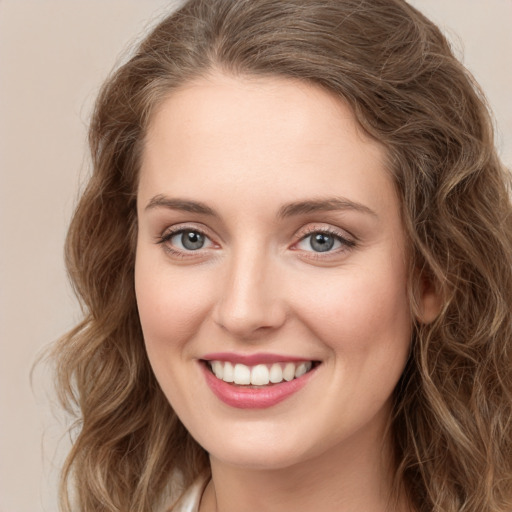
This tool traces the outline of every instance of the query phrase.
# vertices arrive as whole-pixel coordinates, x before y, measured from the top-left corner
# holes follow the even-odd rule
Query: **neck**
[[[364,435],[366,442],[361,443],[357,436],[323,453],[283,468],[273,469],[243,468],[225,463],[211,456],[212,479],[206,489],[201,504],[200,512],[250,512],[255,510],[267,512],[280,512],[284,510],[294,510],[294,512],[309,512],[313,510],[321,510],[325,512],[402,512],[409,510],[403,497],[392,498],[391,488],[392,484],[393,466],[390,443],[381,436],[374,436],[372,443],[368,443],[368,436]]]

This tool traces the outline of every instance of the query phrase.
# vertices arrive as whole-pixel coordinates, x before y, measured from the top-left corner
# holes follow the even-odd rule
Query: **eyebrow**
[[[176,198],[171,198],[164,195],[157,195],[150,200],[145,208],[147,210],[159,207],[170,209],[183,211],[218,217],[216,212],[205,204],[200,202]]]
[[[323,211],[343,211],[350,210],[378,217],[376,213],[368,207],[360,203],[352,201],[348,199],[339,197],[304,200],[289,203],[281,207],[278,212],[277,217],[281,219]],[[160,207],[170,209],[211,216],[218,218],[219,216],[212,208],[201,202],[178,198],[173,198],[163,195],[155,195],[148,203],[145,209],[147,210]]]
[[[378,217],[374,211],[368,207],[360,203],[352,201],[348,199],[339,197],[332,197],[334,198],[316,199],[293,202],[283,206],[278,213],[278,218],[285,218],[293,216],[303,215],[320,211],[343,211],[350,210],[371,215],[375,217]]]

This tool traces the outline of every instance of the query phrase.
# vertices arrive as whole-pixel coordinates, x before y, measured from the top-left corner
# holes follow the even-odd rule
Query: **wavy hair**
[[[501,165],[494,146],[492,122],[482,93],[436,26],[403,0],[190,0],[158,24],[122,66],[105,82],[94,109],[89,136],[93,169],[69,228],[66,249],[67,268],[84,311],[84,320],[56,344],[52,354],[56,362],[57,385],[63,405],[76,416],[74,442],[62,473],[61,508],[85,512],[147,512],[154,509],[177,473],[185,486],[208,468],[207,454],[188,434],[159,388],[146,356],[134,292],[134,261],[137,227],[135,206],[138,174],[145,133],[153,112],[171,91],[216,69],[235,75],[281,76],[305,81],[331,91],[350,106],[362,128],[387,148],[389,164],[401,202],[404,228],[410,249],[410,275],[428,279],[442,297],[442,308],[436,320],[426,325],[415,319],[411,355],[395,393],[392,429],[396,460],[395,484],[406,491],[412,507],[419,512],[503,512],[512,510],[512,222],[508,172]],[[412,311],[418,313],[415,299],[419,278],[409,279]]]

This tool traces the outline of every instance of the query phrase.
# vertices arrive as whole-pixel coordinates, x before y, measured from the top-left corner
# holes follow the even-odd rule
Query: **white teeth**
[[[222,379],[223,377],[223,371],[224,365],[219,361],[213,361],[212,365],[212,369],[217,378]]]
[[[269,371],[266,365],[262,364],[253,367],[251,371],[251,385],[265,385],[269,384]]]
[[[276,363],[271,366],[269,374],[269,379],[271,383],[280,383],[283,379],[283,373],[281,365],[278,363]]]
[[[285,363],[275,363],[271,365],[259,364],[251,367],[240,363],[234,365],[230,362],[225,362],[216,360],[209,363],[213,373],[217,378],[226,382],[241,385],[266,386],[270,383],[275,384],[301,377],[306,373],[312,369],[312,361],[296,363],[291,362]]]
[[[245,365],[241,364],[236,364],[234,368],[234,383],[241,385],[246,385],[250,384],[251,380],[251,371],[249,367]]]
[[[308,363],[302,363],[298,365],[295,371],[295,378],[297,378],[303,375],[312,368],[312,363],[310,362],[306,362]]]
[[[223,374],[223,378],[222,378],[224,381],[229,383],[234,382],[234,370],[233,365],[229,362],[225,362],[224,365]]]
[[[284,380],[289,381],[293,380],[295,376],[295,364],[290,362],[285,365],[283,372],[283,376]]]

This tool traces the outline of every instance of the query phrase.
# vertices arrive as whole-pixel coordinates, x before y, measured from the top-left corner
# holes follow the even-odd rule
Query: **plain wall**
[[[51,377],[43,365],[37,368],[31,389],[29,371],[41,350],[71,327],[79,317],[79,311],[67,281],[62,257],[64,237],[80,183],[88,169],[86,130],[92,103],[99,86],[130,41],[137,37],[175,2],[159,0],[0,0],[0,512],[56,511],[56,474],[68,445],[63,414],[52,411]],[[413,0],[414,4],[440,25],[454,43],[458,53],[482,85],[495,112],[498,130],[497,140],[504,162],[512,166],[512,62],[512,37],[509,25],[512,18],[512,1],[506,0]]]

